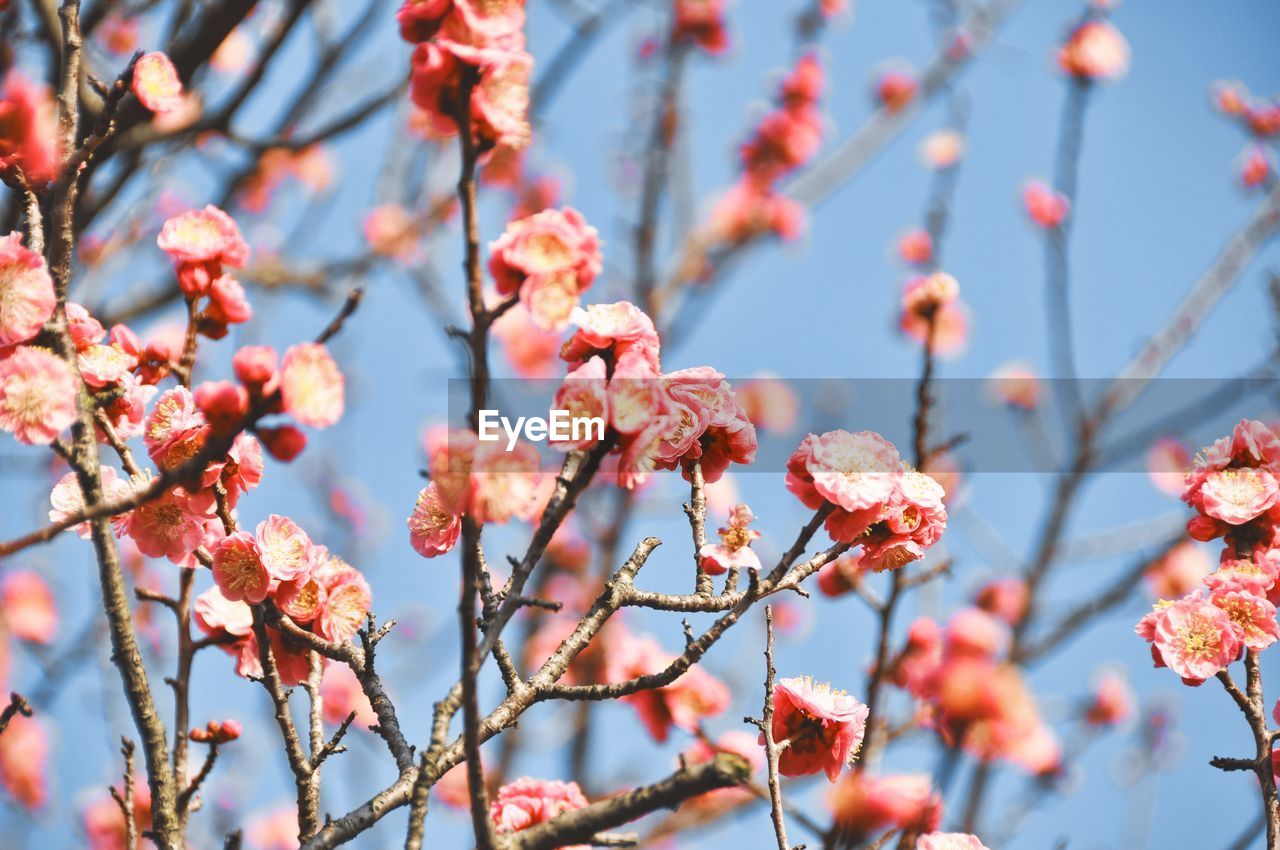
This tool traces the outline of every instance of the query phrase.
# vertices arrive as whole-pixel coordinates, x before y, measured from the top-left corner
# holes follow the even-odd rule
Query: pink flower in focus
[[[729,516],[728,525],[719,529],[721,543],[703,545],[699,552],[699,563],[709,575],[720,575],[732,568],[742,570],[761,569],[760,559],[750,547],[751,543],[760,537],[760,532],[747,528],[755,518],[749,507],[743,503],[733,506]]]
[[[281,364],[280,390],[285,411],[301,424],[316,428],[326,428],[335,424],[343,413],[345,384],[343,376],[323,345],[316,343],[305,343],[291,346],[286,352]]]
[[[1059,48],[1057,56],[1059,67],[1066,73],[1078,78],[1103,81],[1117,79],[1125,74],[1128,68],[1130,56],[1128,43],[1116,29],[1104,20],[1090,18],[1072,31],[1066,43]]]
[[[901,458],[893,445],[874,432],[864,431],[852,433],[841,429],[822,434],[814,440],[806,467],[814,491],[825,500],[849,512],[865,510],[888,500],[894,489],[894,474],[901,471]]]
[[[592,419],[598,418],[608,422],[610,418],[606,363],[598,356],[593,356],[583,364],[569,371],[552,402],[553,409],[566,411],[571,423],[581,422],[580,427]],[[587,449],[596,442],[598,429],[587,427],[579,434],[579,440],[552,440],[553,448],[564,451]],[[571,424],[570,437],[573,432]]]
[[[203,209],[192,209],[166,220],[157,239],[158,247],[179,263],[194,264],[215,263],[240,268],[248,261],[249,249],[241,234],[238,226],[230,216],[216,206],[208,205]]]
[[[154,113],[167,113],[175,111],[183,105],[184,95],[182,83],[172,62],[165,53],[157,51],[144,54],[134,64],[131,89],[143,106]]]
[[[263,563],[262,554],[252,534],[240,531],[223,538],[211,550],[214,580],[226,599],[233,601],[243,601],[253,604],[262,602],[267,596],[272,579]]]
[[[1261,515],[1275,505],[1280,496],[1280,487],[1271,471],[1251,468],[1233,468],[1211,472],[1205,479],[1199,491],[1203,512],[1207,515],[1232,525],[1241,525]]]
[[[585,309],[576,309],[570,320],[578,329],[561,350],[561,359],[572,365],[579,365],[595,353],[608,350],[613,353],[615,363],[620,363],[627,354],[635,354],[648,362],[655,371],[659,370],[659,339],[652,319],[631,302],[622,301],[609,304],[593,304]]]
[[[39,574],[29,571],[8,572],[0,580],[0,620],[13,636],[25,641],[47,645],[56,633],[58,619],[54,598],[49,586]]]
[[[191,501],[177,489],[171,489],[157,499],[144,503],[119,519],[119,533],[129,536],[143,554],[152,557],[165,557],[175,564],[181,564],[188,559],[195,548],[204,542],[205,525],[209,517],[193,510]]]
[[[1023,204],[1027,214],[1035,224],[1050,231],[1060,226],[1070,211],[1070,202],[1065,196],[1055,191],[1039,180],[1032,180],[1025,185],[1022,194]]]
[[[1152,654],[1157,666],[1168,666],[1188,684],[1197,685],[1224,669],[1237,658],[1243,645],[1238,629],[1226,612],[1206,600],[1200,592],[1195,592],[1175,602],[1161,602],[1140,621],[1135,632],[1152,644]]]
[[[459,516],[449,511],[442,502],[437,484],[433,482],[419,493],[414,509],[407,522],[409,529],[411,546],[423,557],[430,558],[449,552],[456,544],[460,533],[461,525]]]
[[[225,633],[237,637],[246,637],[252,633],[252,611],[247,603],[227,599],[215,585],[198,596],[193,606],[193,615],[197,624],[205,634],[213,636]]]
[[[527,778],[518,779],[501,787],[491,805],[490,816],[499,834],[512,834],[551,820],[561,814],[584,808],[589,804],[577,783]],[[574,845],[560,850],[585,850],[586,845]]]
[[[51,522],[60,522],[71,516],[79,514],[84,508],[83,495],[76,474],[69,471],[56,483],[51,492],[49,518]],[[130,482],[120,478],[114,467],[100,466],[100,475],[104,497],[114,503],[126,497],[132,492]],[[73,527],[75,532],[83,539],[89,539],[91,533],[90,524],[86,520]]]
[[[0,347],[18,344],[34,337],[53,314],[56,301],[52,281],[42,256],[23,246],[20,234],[14,232],[0,239]]]
[[[536,323],[545,330],[558,330],[568,323],[569,310],[549,312],[537,310],[538,295],[546,290],[563,291],[569,307],[576,306],[578,295],[588,289],[601,269],[601,257],[597,233],[575,209],[544,210],[527,218],[509,223],[505,232],[490,245],[490,271],[501,294],[508,295],[520,291]]]
[[[256,531],[257,543],[263,564],[272,578],[281,581],[290,581],[309,575],[312,571],[316,556],[314,545],[308,535],[289,518],[273,514],[258,524]]]
[[[1276,617],[1276,607],[1263,596],[1251,592],[1230,587],[1220,587],[1209,592],[1209,601],[1215,606],[1226,612],[1245,647],[1254,650],[1261,651],[1280,639],[1280,626]]]
[[[334,577],[325,581],[326,595],[320,614],[316,621],[316,630],[328,640],[340,643],[353,636],[366,621],[372,602],[371,590],[366,580],[351,567]]]
[[[854,757],[863,739],[868,712],[868,708],[850,695],[806,678],[781,678],[775,683],[774,694],[775,703],[772,732],[775,741],[789,740],[791,744],[780,754],[779,773],[788,776],[810,775],[823,770],[830,781],[835,782],[844,766]]]
[[[18,442],[31,445],[47,445],[75,421],[77,409],[77,381],[67,364],[48,350],[21,345],[6,351],[0,351],[0,430],[11,432]]]

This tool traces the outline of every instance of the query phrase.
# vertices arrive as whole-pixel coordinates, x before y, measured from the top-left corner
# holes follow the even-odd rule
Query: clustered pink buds
[[[188,735],[189,739],[198,743],[215,744],[224,744],[238,739],[243,731],[242,725],[239,721],[232,719],[221,721],[209,721],[204,728],[192,728]]]
[[[825,527],[836,541],[862,545],[862,565],[877,571],[896,569],[920,558],[939,539],[946,526],[947,512],[943,502],[944,490],[934,479],[905,465],[894,446],[874,432],[864,431],[855,433],[839,430],[806,437],[787,463],[786,487],[811,509],[830,508]]]
[[[904,68],[891,68],[882,72],[875,81],[874,94],[876,100],[884,111],[890,114],[895,114],[905,109],[916,97],[919,87],[919,81],[914,73]]]
[[[673,26],[671,40],[673,44],[689,43],[696,46],[713,55],[721,54],[729,47],[729,41],[725,23],[725,0],[676,0],[673,5]]]
[[[774,711],[771,732],[776,743],[788,742],[779,759],[779,773],[788,776],[801,776],[824,772],[830,781],[835,782],[846,764],[854,758],[863,740],[869,708],[852,696],[806,678],[781,678],[774,686]]]
[[[780,179],[811,160],[820,146],[822,137],[822,118],[817,105],[823,89],[824,75],[816,54],[809,53],[802,56],[780,85],[777,107],[763,117],[752,135],[739,149],[743,172],[737,183],[720,199],[712,213],[712,235],[720,241],[731,242],[743,241],[761,233],[772,232],[785,239],[797,239],[803,226],[803,210],[797,203],[777,190],[776,185]]]
[[[518,149],[529,143],[530,131],[528,120],[529,91],[528,86],[532,60],[524,48],[524,0],[499,0],[493,3],[476,0],[406,0],[397,14],[403,39],[416,45],[411,61],[411,97],[438,136],[458,133],[458,118],[465,117],[481,150],[488,151],[497,146]],[[469,102],[462,103],[464,88],[469,92]]]

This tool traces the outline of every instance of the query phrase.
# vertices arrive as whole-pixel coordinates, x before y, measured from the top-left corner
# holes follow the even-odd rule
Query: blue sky
[[[1130,75],[1097,91],[1088,112],[1073,244],[1072,301],[1080,375],[1105,379],[1138,350],[1257,202],[1235,186],[1233,163],[1245,139],[1208,108],[1208,88],[1216,78],[1239,78],[1260,95],[1280,90],[1273,45],[1280,9],[1262,0],[1221,4],[1130,2],[1113,15],[1134,50]],[[385,269],[368,276],[366,304],[332,348],[349,376],[349,415],[292,468],[270,465],[267,483],[241,503],[246,517],[288,512],[318,539],[344,548],[310,482],[328,465],[368,499],[378,534],[345,553],[371,577],[377,613],[404,624],[387,643],[384,672],[412,741],[425,741],[431,703],[456,675],[456,559],[421,560],[409,548],[402,525],[421,482],[420,429],[445,411],[447,378],[459,375],[460,362],[402,273]],[[789,378],[914,376],[919,356],[892,328],[902,272],[889,255],[895,237],[920,222],[930,187],[916,145],[945,118],[935,105],[851,183],[816,210],[802,244],[756,250],[727,277],[717,297],[699,302],[699,330],[662,354],[666,369],[709,363],[732,377],[767,371]],[[1026,177],[1050,174],[1065,84],[1050,64],[1051,50],[1079,8],[1074,2],[1039,2],[1020,9],[960,84],[971,100],[967,150],[943,256],[974,316],[968,352],[942,365],[941,376],[981,378],[1011,358],[1048,370],[1042,245],[1022,216],[1017,193]],[[1149,846],[1223,847],[1258,810],[1251,780],[1208,768],[1210,755],[1242,755],[1250,744],[1243,722],[1220,687],[1186,689],[1168,671],[1151,669],[1145,645],[1130,632],[1146,603],[1136,599],[1038,667],[1031,679],[1049,720],[1063,721],[1104,662],[1125,670],[1144,700],[1167,700],[1177,716],[1181,758],[1133,792],[1119,781],[1135,739],[1122,730],[1091,744],[1067,793],[1039,807],[1010,849],[1044,848],[1069,835],[1072,848],[1127,848],[1132,819],[1149,817]],[[550,106],[533,161],[566,177],[567,197],[604,235],[607,270],[588,298],[611,301],[624,293],[635,198],[618,192],[619,157],[635,129],[635,97],[646,79],[631,60],[647,19],[641,11],[608,32]],[[735,178],[734,151],[793,53],[789,25],[796,4],[741,0],[729,12],[733,49],[723,58],[692,60],[686,94],[697,197],[703,199]],[[899,57],[921,67],[933,51],[928,2],[860,2],[855,17],[827,32],[821,52],[831,81],[823,100],[829,149],[867,117],[870,69]],[[198,660],[194,717],[243,716],[247,740],[226,750],[195,835],[222,799],[252,813],[288,799],[290,784],[262,689],[232,676],[229,659],[210,652]],[[103,651],[86,660],[53,706],[55,795],[79,798],[117,776],[116,739],[133,732]],[[1188,378],[1227,378],[1261,361],[1272,343],[1264,274],[1280,258],[1273,244],[1252,264],[1168,374]],[[387,116],[334,146],[342,185],[313,228],[287,240],[288,256],[348,257],[360,249],[359,222],[376,197],[377,156],[400,130]],[[779,644],[778,665],[783,674],[810,673],[858,694],[875,631],[858,601],[813,599],[804,635]],[[966,505],[1022,556],[1028,553],[1053,477],[988,473],[971,476]],[[1182,511],[1138,474],[1101,475],[1087,487],[1068,539]],[[599,786],[656,779],[669,768],[682,741],[660,749],[639,734],[627,706],[602,709]],[[959,566],[944,586],[909,602],[899,620],[952,610],[985,578],[1008,571],[981,543],[977,524],[958,515],[945,543]],[[623,534],[629,542],[651,533],[669,540],[645,570],[654,587],[682,587],[687,563],[679,487],[663,480]],[[70,642],[97,589],[87,546],[68,539],[10,561],[38,568],[66,595],[61,641]],[[724,732],[759,705],[760,622],[750,619],[708,657],[707,666],[734,686],[735,704],[711,725]],[[347,754],[328,764],[325,806],[338,814],[392,780],[394,768],[376,738],[361,731]],[[296,295],[255,295],[258,319],[232,339],[287,344],[314,334],[334,308]],[[804,513],[775,474],[741,475],[741,491],[760,517],[766,552],[783,549]],[[343,91],[378,92],[407,66],[409,49],[397,40],[389,12]],[[539,733],[517,771],[554,778],[563,773],[567,714],[538,709],[525,722]],[[6,477],[0,531],[9,537],[42,517],[45,482],[25,475]],[[1129,561],[1127,556],[1064,564],[1050,587],[1050,604],[1070,605]],[[680,847],[768,846],[768,811],[760,807]],[[52,811],[30,824],[13,811],[0,816],[33,846],[73,846],[75,824]],[[530,50],[542,63],[560,47],[568,30],[545,2],[530,8]],[[430,256],[456,305],[462,290],[456,226],[431,241]],[[437,847],[466,847],[464,819],[434,807],[427,834]],[[194,204],[211,200],[207,169],[188,165],[173,172],[171,189]],[[932,770],[932,747],[906,746],[891,752],[883,772]],[[285,232],[298,206],[285,200],[263,221],[245,225],[252,239]],[[1022,778],[1004,770],[987,811],[990,824],[1022,790]],[[397,812],[357,847],[392,846],[402,840],[404,816]],[[680,624],[661,617],[636,617],[632,624],[677,647]],[[821,814],[822,786],[804,782],[788,795],[799,807]],[[499,198],[483,204],[484,236],[495,237],[506,213]],[[292,82],[287,70],[270,75],[258,115]],[[222,378],[233,342],[217,344],[204,376]],[[493,533],[490,551],[515,551],[523,529]],[[39,669],[28,654],[14,664],[20,690]],[[11,445],[1,454],[7,468],[32,462]],[[142,278],[132,266],[110,282],[117,289]],[[948,800],[958,813],[965,774]],[[1264,673],[1280,676],[1280,665],[1264,655]],[[447,173],[454,152],[431,155]],[[295,67],[307,51],[295,47],[284,57]],[[662,232],[662,256],[669,256],[673,233]]]

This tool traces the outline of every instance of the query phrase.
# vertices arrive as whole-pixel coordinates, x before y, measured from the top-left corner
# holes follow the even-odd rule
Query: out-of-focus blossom
[[[890,68],[879,74],[874,85],[874,93],[876,100],[883,109],[891,115],[902,111],[915,99],[919,86],[919,81],[913,72],[905,68]]]
[[[47,445],[76,420],[77,382],[71,370],[64,361],[46,349],[20,345],[6,351],[0,351],[0,430],[12,433],[18,442],[33,445]]]
[[[779,378],[768,376],[759,376],[747,380],[735,388],[736,395],[751,422],[758,428],[785,435],[793,429],[798,419],[799,401],[796,393],[787,382]]]
[[[22,640],[47,645],[56,633],[58,618],[53,594],[45,580],[39,574],[29,571],[6,572],[0,580],[0,621],[10,634]]]
[[[1085,718],[1088,723],[1095,726],[1109,726],[1122,723],[1133,714],[1135,700],[1133,692],[1125,678],[1115,671],[1105,671],[1097,680],[1089,702],[1086,707]]]
[[[959,300],[959,287],[954,277],[941,271],[910,278],[904,285],[899,326],[906,335],[922,344],[929,342],[934,353],[941,355],[954,354],[963,348],[968,338],[968,316],[966,308]]]
[[[621,698],[635,708],[646,728],[657,742],[665,742],[672,727],[694,732],[705,718],[724,712],[730,701],[730,689],[696,664],[670,684],[660,688],[641,691]],[[608,681],[615,683],[662,672],[675,658],[648,635],[618,642],[606,659]]]
[[[1022,194],[1024,208],[1029,218],[1037,225],[1045,229],[1054,229],[1060,226],[1070,211],[1070,203],[1066,196],[1056,192],[1040,180],[1031,180],[1025,184]]]
[[[403,262],[412,261],[419,251],[420,227],[411,212],[399,204],[390,203],[375,207],[366,214],[363,223],[364,238],[374,253]]]
[[[902,261],[914,265],[923,265],[929,263],[933,257],[933,242],[928,230],[918,228],[908,232],[901,237],[898,242],[898,254]]]
[[[1079,79],[1105,81],[1118,79],[1127,72],[1130,58],[1129,46],[1123,35],[1105,20],[1093,18],[1083,22],[1072,31],[1065,44],[1060,47],[1057,54],[1058,65],[1066,73]]]
[[[336,663],[326,665],[321,682],[321,695],[323,699],[323,718],[326,723],[336,725],[344,722],[351,712],[355,712],[354,728],[365,728],[377,724],[378,719],[354,672],[345,664]]]
[[[36,335],[53,314],[56,302],[52,279],[41,255],[24,247],[19,233],[13,232],[0,239],[0,347],[9,346],[27,341]]]
[[[490,816],[499,834],[512,834],[551,820],[561,814],[585,808],[589,802],[576,783],[528,778],[524,777],[516,780],[501,787],[491,805]],[[560,850],[586,850],[587,845],[571,845]]]
[[[1238,166],[1240,183],[1246,188],[1250,189],[1265,185],[1270,181],[1275,170],[1272,164],[1271,156],[1268,150],[1262,146],[1254,144],[1247,148],[1239,159]]]
[[[154,113],[171,113],[182,107],[184,96],[183,86],[173,63],[165,53],[157,51],[144,54],[134,64],[131,89],[143,106]]]
[[[1025,582],[1017,577],[1006,577],[993,580],[982,586],[976,595],[975,600],[976,605],[1011,626],[1016,626],[1026,614],[1029,602],[1028,590]]]
[[[746,760],[753,772],[763,768],[765,761],[764,754],[755,736],[742,730],[735,730],[725,733],[713,741],[700,738],[682,754],[686,764],[701,764],[713,759],[720,753],[732,753]],[[745,803],[753,799],[754,795],[749,789],[742,787],[727,787],[702,794],[688,800],[689,804],[711,815],[721,812],[728,808]]]
[[[501,347],[509,364],[518,376],[533,379],[554,377],[558,372],[560,364],[558,355],[561,347],[560,334],[544,330],[536,324],[526,305],[516,303],[492,324],[491,333]]]
[[[1144,577],[1151,593],[1157,598],[1163,599],[1180,597],[1195,589],[1213,570],[1212,562],[1199,546],[1189,541],[1182,541],[1153,561],[1144,572]]]
[[[12,799],[28,810],[40,809],[45,805],[48,795],[47,765],[49,753],[48,736],[41,721],[37,718],[16,714],[0,737],[0,784]]]
[[[1010,362],[999,367],[987,380],[993,396],[1000,402],[1010,407],[1026,410],[1033,410],[1038,407],[1041,399],[1041,379],[1030,367],[1022,363]]]
[[[919,774],[877,777],[864,772],[854,772],[844,776],[832,788],[826,798],[837,825],[849,835],[862,836],[889,828],[916,834],[938,828],[943,811],[942,796],[933,788],[930,776]]]
[[[953,167],[964,157],[966,144],[964,136],[955,130],[945,129],[932,133],[922,141],[919,151],[921,160],[926,167],[937,170]]]
[[[82,819],[89,850],[136,850],[144,845],[140,841],[136,848],[127,845],[127,829],[124,817],[119,805],[109,793],[104,791],[93,798],[83,811]],[[133,783],[133,812],[136,828],[140,834],[150,829],[152,825],[150,788],[144,778],[138,777]]]
[[[1174,496],[1181,496],[1185,476],[1192,463],[1191,453],[1180,440],[1170,437],[1162,437],[1154,442],[1147,453],[1146,460],[1147,470],[1153,484],[1164,493]]]
[[[337,423],[343,413],[345,381],[342,374],[323,345],[316,343],[301,343],[288,348],[281,362],[280,392],[285,411],[301,424],[316,428],[327,428]]]
[[[725,0],[675,0],[674,7],[672,43],[688,42],[695,45],[713,55],[721,54],[728,48],[729,42],[725,22]]]
[[[40,184],[52,179],[56,171],[59,159],[57,150],[56,107],[47,88],[31,82],[15,68],[6,74],[0,93],[0,173],[8,173],[18,167],[31,184]]]
[[[970,834],[933,832],[922,836],[917,840],[915,850],[989,850],[976,836]]]

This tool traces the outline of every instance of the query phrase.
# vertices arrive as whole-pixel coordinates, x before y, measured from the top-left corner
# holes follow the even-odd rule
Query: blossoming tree
[[[1231,83],[1214,91],[1215,107],[1249,138],[1237,179],[1261,205],[1113,381],[1078,382],[1069,292],[1085,107],[1128,70],[1131,52],[1105,1],[1085,5],[1052,51],[1067,94],[1053,179],[1026,179],[1020,205],[1043,246],[1053,383],[1019,362],[996,369],[986,386],[997,411],[1034,431],[1053,485],[1029,553],[993,577],[951,543],[972,489],[963,433],[950,426],[938,370],[972,338],[968,289],[941,264],[969,120],[961,73],[981,60],[1019,3],[936,4],[934,56],[921,72],[895,61],[875,70],[863,127],[834,143],[823,108],[833,78],[821,43],[853,16],[843,0],[796,2],[793,55],[737,149],[729,177],[698,212],[689,207],[690,69],[732,50],[735,13],[719,0],[552,5],[577,19],[560,53],[530,52],[524,0],[413,0],[150,3],[0,2],[0,216],[0,432],[35,473],[6,487],[0,562],[0,678],[13,692],[0,717],[0,774],[18,847],[48,810],[65,826],[53,841],[96,848],[477,846],[481,850],[722,845],[715,832],[742,820],[759,846],[979,850],[1017,841],[1024,823],[1078,777],[1086,747],[1140,709],[1126,676],[1108,669],[1064,710],[1031,672],[1074,638],[1124,622],[1145,581],[1160,601],[1135,627],[1155,662],[1192,687],[1217,679],[1228,698],[1216,708],[1253,750],[1193,767],[1197,786],[1223,781],[1211,769],[1252,774],[1250,818],[1225,826],[1238,847],[1280,848],[1275,719],[1263,682],[1264,652],[1280,638],[1280,429],[1250,415],[1193,459],[1179,440],[1220,410],[1210,399],[1137,435],[1157,487],[1186,501],[1192,519],[1123,527],[1125,563],[1080,595],[1058,585],[1087,484],[1127,449],[1115,429],[1280,225],[1280,196],[1272,166],[1280,106]],[[932,185],[923,224],[901,233],[893,252],[907,271],[893,317],[915,372],[891,440],[857,407],[832,411],[797,382],[764,375],[730,381],[722,364],[675,366],[711,292],[728,286],[742,258],[805,233],[808,213],[922,117],[941,101],[946,121],[920,148]],[[642,18],[636,55],[647,97],[624,169],[633,176],[627,226],[563,203],[561,180],[537,158],[556,147],[543,110],[566,79],[591,72],[590,41],[630,17]],[[358,334],[388,268],[407,277],[423,297],[413,323],[464,352],[462,399],[406,448],[379,421],[343,434],[363,398],[385,391],[383,416],[407,418],[408,363],[378,362],[378,382],[365,383],[340,345]],[[297,252],[341,166],[379,189],[352,257]],[[483,415],[521,391],[602,428],[549,439],[487,439]],[[332,468],[368,451],[422,474],[413,490],[364,497]],[[1134,781],[1165,767],[1167,714],[1144,692]],[[345,98],[360,42],[390,31],[375,64],[396,66],[388,89]],[[103,710],[54,708],[94,657],[110,665]],[[105,712],[111,756],[91,765],[81,741],[66,771],[49,751]],[[858,611],[857,648],[803,641],[819,610]],[[344,160],[335,146],[395,112],[379,177],[364,142]],[[380,556],[369,517],[380,505],[397,517]],[[383,577],[392,570],[418,576],[416,600]],[[789,342],[751,340],[763,367]],[[999,776],[1013,783],[995,817],[989,791]],[[199,191],[183,182],[190,169],[216,173]],[[297,499],[327,493],[320,518]],[[463,260],[455,273],[434,262],[452,250]],[[466,828],[427,815],[465,812]]]

